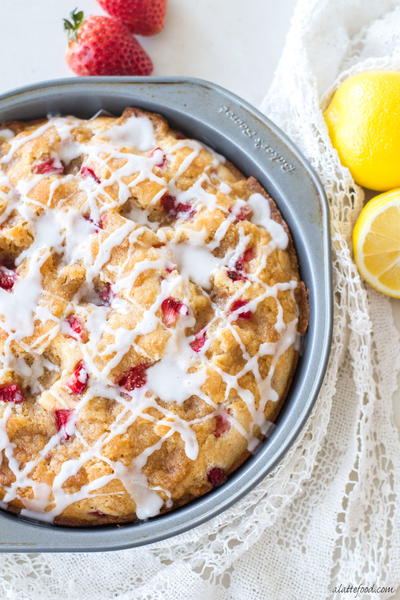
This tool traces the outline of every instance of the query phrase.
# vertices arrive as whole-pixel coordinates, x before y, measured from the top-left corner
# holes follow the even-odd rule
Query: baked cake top
[[[253,178],[246,179],[231,164],[204,145],[170,129],[163,117],[128,107],[119,118],[100,116],[85,121],[72,117],[54,117],[39,121],[6,123],[0,131],[0,496],[5,505],[26,515],[67,524],[116,522],[150,517],[200,495],[219,484],[247,457],[270,427],[279,410],[296,365],[298,336],[306,330],[307,301],[290,235],[273,201]]]

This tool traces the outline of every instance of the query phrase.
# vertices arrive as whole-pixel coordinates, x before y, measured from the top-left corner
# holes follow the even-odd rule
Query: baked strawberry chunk
[[[246,271],[248,266],[248,264],[254,257],[255,256],[253,247],[251,247],[246,249],[242,256],[236,261],[235,265],[235,269],[239,271]]]
[[[246,205],[244,205],[236,212],[234,214],[236,218],[236,221],[248,220],[252,213],[252,210],[250,206]]]
[[[231,424],[225,412],[219,414],[217,414],[215,418],[215,422],[214,437],[219,438],[231,428]]]
[[[19,385],[15,384],[6,385],[0,386],[0,401],[5,402],[10,402],[16,404],[22,403],[26,399]]]
[[[85,178],[91,177],[97,184],[101,184],[101,181],[97,176],[95,172],[92,168],[86,166],[82,166],[80,172],[81,176]]]
[[[124,373],[118,381],[118,385],[129,391],[140,388],[146,385],[147,381],[147,376],[146,371],[150,365],[149,363],[141,363],[131,368]]]
[[[107,212],[103,212],[100,216],[100,217],[96,226],[101,229],[104,229],[107,223],[108,216]]]
[[[165,166],[167,162],[167,158],[165,152],[159,147],[155,147],[150,153],[150,157],[155,159],[155,163],[154,166],[161,168]]]
[[[245,274],[247,270],[248,264],[254,257],[254,250],[251,246],[250,248],[246,249],[242,256],[235,262],[235,268],[227,271],[227,275],[234,281],[242,280],[246,280],[247,278]]]
[[[181,218],[190,218],[194,216],[196,212],[190,203],[186,203],[178,202],[175,197],[167,193],[165,193],[161,198],[160,202],[162,207],[169,217],[174,219]]]
[[[212,467],[207,473],[207,478],[210,484],[214,487],[218,486],[225,482],[227,478],[225,471],[225,470],[219,467]]]
[[[206,332],[207,331],[203,330],[197,333],[194,338],[192,342],[190,342],[190,347],[196,352],[200,352],[204,345],[206,340]]]
[[[7,291],[10,291],[13,287],[17,279],[17,275],[14,271],[3,266],[1,266],[0,269],[0,288],[1,288]]]
[[[238,315],[238,318],[240,318],[248,320],[252,318],[253,314],[253,312],[249,310],[250,311],[241,311],[241,310],[244,306],[248,304],[248,300],[246,300],[238,299],[233,302],[230,308],[230,312],[235,312],[240,311]]]
[[[246,278],[240,271],[236,270],[228,270],[227,273],[228,277],[233,281],[246,280]]]
[[[99,517],[108,517],[113,515],[108,514],[98,510],[92,510],[94,511],[89,511],[88,514],[92,516]]]
[[[110,306],[115,295],[109,282],[106,282],[102,287],[97,290],[98,295],[101,302],[101,305],[106,306]]]
[[[61,431],[64,440],[67,440],[72,436],[71,418],[74,411],[71,409],[59,409],[55,411],[55,418],[57,431]]]
[[[91,223],[97,232],[102,229],[104,228],[104,220],[106,220],[101,215],[100,218],[98,221],[88,215],[83,215],[83,218]]]
[[[86,389],[88,384],[89,376],[88,372],[85,365],[84,365],[83,361],[79,361],[75,366],[73,372],[68,379],[66,383],[66,386],[72,394],[77,395],[81,395]]]
[[[81,321],[77,316],[73,314],[66,318],[66,321],[72,333],[68,333],[67,335],[75,340],[84,342],[87,341],[87,333],[85,328]]]
[[[64,166],[62,162],[58,159],[54,158],[51,158],[47,160],[39,163],[33,166],[33,173],[38,174],[44,174],[48,175],[59,174],[64,174]]]
[[[180,316],[185,316],[189,314],[189,309],[184,303],[179,300],[172,297],[165,298],[161,304],[162,320],[165,325],[169,327],[175,324]]]
[[[171,195],[167,193],[166,193],[161,197],[160,201],[161,205],[166,212],[170,214],[176,211],[176,198]]]

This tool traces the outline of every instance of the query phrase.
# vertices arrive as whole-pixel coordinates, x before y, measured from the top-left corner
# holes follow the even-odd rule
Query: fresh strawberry
[[[151,365],[148,363],[141,363],[133,367],[132,367],[122,375],[118,381],[118,385],[122,387],[128,391],[142,387],[146,384],[147,380],[146,370]]]
[[[66,386],[72,394],[76,395],[80,395],[86,390],[89,378],[88,372],[82,360],[75,365],[73,372],[68,379],[66,383]]]
[[[85,76],[108,75],[150,75],[153,69],[152,61],[140,44],[123,24],[116,19],[106,16],[91,16],[84,20],[84,12],[76,9],[70,14],[70,20],[64,18],[64,28],[68,35],[69,41],[66,53],[66,60],[69,67],[78,75]]]
[[[167,297],[161,304],[162,319],[164,324],[168,327],[175,324],[178,319],[180,315],[183,316],[188,315],[189,311],[187,306],[179,300],[172,297]]]
[[[163,29],[164,25],[167,6],[167,0],[98,0],[102,8],[112,16],[120,20],[133,33],[148,36],[158,33]]]
[[[20,387],[16,384],[11,384],[7,385],[0,386],[0,401],[5,402],[11,402],[17,404],[22,403],[25,399],[24,395]]]
[[[56,423],[57,431],[61,431],[63,439],[67,440],[71,437],[73,428],[70,422],[73,411],[72,409],[59,409],[55,411],[55,419]]]

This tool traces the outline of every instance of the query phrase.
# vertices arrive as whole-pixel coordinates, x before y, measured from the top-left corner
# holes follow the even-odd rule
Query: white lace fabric
[[[72,554],[0,555],[0,598],[24,600],[131,600],[284,600],[344,598],[331,592],[336,585],[390,586],[396,589],[400,583],[400,468],[399,435],[393,420],[392,397],[400,370],[400,339],[393,322],[389,301],[363,285],[352,260],[350,241],[352,225],[363,204],[364,194],[354,183],[347,169],[342,167],[328,137],[321,110],[335,84],[350,73],[373,68],[400,69],[400,6],[398,0],[300,0],[274,80],[261,109],[291,136],[314,166],[325,187],[330,207],[335,293],[335,311],[332,350],[326,376],[316,405],[300,436],[273,473],[237,504],[209,522],[180,536],[143,548],[110,553]],[[384,600],[393,594],[359,594],[359,598]]]

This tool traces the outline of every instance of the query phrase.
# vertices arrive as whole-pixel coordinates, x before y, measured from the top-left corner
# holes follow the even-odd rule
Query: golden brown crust
[[[248,182],[249,187],[253,192],[263,194],[268,201],[271,209],[271,218],[281,225],[285,230],[289,238],[289,245],[288,250],[292,262],[297,270],[299,269],[297,255],[291,233],[278,208],[275,202],[254,177],[249,177]],[[309,310],[308,291],[304,283],[300,281],[295,291],[296,298],[300,311],[298,327],[298,331],[300,335],[304,335],[308,329],[309,319]]]

